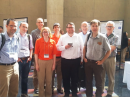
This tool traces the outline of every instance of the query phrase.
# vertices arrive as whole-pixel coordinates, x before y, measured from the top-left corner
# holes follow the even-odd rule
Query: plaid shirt
[[[40,35],[40,30],[38,28],[36,29],[31,32],[33,42],[34,50],[35,52],[35,44],[37,39],[41,38]]]
[[[110,44],[110,45],[118,47],[117,46],[118,40],[118,36],[113,33],[108,36],[107,35],[106,33],[106,37],[107,37]],[[117,52],[117,48],[112,52],[111,53],[109,57],[115,57]]]

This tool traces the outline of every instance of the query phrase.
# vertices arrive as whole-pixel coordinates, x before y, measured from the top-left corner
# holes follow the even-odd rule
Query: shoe
[[[108,94],[107,93],[106,97],[112,97],[112,95]]]
[[[63,90],[61,90],[57,89],[57,93],[63,94]]]
[[[28,97],[28,95],[26,94],[21,94],[21,97]]]
[[[35,94],[39,94],[39,90],[38,89],[34,89],[34,92]]]

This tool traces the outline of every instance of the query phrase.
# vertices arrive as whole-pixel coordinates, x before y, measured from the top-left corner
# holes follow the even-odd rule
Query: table
[[[123,83],[127,83],[127,87],[130,91],[130,61],[125,61],[124,76],[123,77]]]

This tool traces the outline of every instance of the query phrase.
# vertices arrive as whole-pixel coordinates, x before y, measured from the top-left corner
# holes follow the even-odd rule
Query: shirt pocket
[[[97,42],[95,45],[95,50],[97,55],[98,54],[100,56],[102,52],[102,43],[101,42]]]

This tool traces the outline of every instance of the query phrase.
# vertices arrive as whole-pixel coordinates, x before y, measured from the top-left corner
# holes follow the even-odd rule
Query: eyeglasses
[[[43,31],[43,33],[50,33],[47,31]]]
[[[75,28],[73,27],[66,27],[70,29]]]
[[[11,27],[11,28],[14,27],[16,28],[18,26],[12,25],[7,25]]]
[[[113,26],[105,26],[108,28],[113,28]]]

